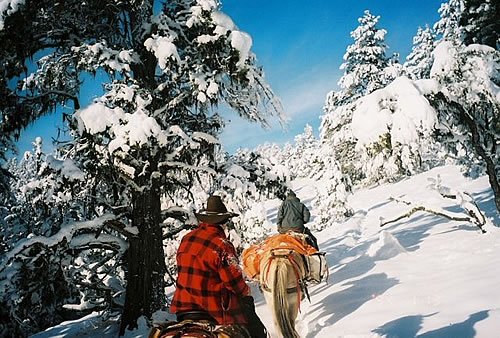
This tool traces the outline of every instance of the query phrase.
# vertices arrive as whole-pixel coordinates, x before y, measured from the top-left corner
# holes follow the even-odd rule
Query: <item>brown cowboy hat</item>
[[[226,207],[222,201],[220,196],[213,195],[208,198],[206,208],[201,210],[197,213],[194,214],[200,222],[212,224],[218,224],[223,223],[229,219],[239,215],[228,211]]]

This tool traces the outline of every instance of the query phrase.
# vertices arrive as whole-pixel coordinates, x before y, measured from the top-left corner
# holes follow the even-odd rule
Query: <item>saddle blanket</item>
[[[297,233],[287,233],[285,234],[277,234],[269,237],[260,243],[252,245],[244,250],[242,254],[243,272],[251,279],[258,279],[260,272],[260,261],[264,254],[273,249],[284,249],[293,250],[300,254],[308,256],[318,253],[318,250],[306,243],[305,235]]]

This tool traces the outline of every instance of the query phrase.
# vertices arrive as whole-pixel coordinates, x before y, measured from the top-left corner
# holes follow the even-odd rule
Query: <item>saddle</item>
[[[203,321],[195,322],[191,320],[185,320],[180,322],[170,321],[158,324],[151,329],[149,336],[149,338],[179,338],[183,337],[202,338],[218,338],[217,334],[214,332],[215,326],[207,321]]]
[[[270,252],[277,252],[284,250],[292,250],[302,255],[307,272],[306,280],[319,283],[324,278],[327,273],[326,264],[325,253],[319,251],[315,248],[307,243],[305,235],[298,233],[288,233],[284,234],[277,234],[267,238],[261,243],[252,245],[243,251],[242,256],[243,270],[250,279],[258,280],[260,273],[260,262],[265,253]]]
[[[217,326],[212,322],[205,320],[194,321],[189,319],[181,321],[170,321],[157,324],[152,328],[148,337],[151,338],[249,338],[251,337],[246,328],[238,325],[227,325]]]

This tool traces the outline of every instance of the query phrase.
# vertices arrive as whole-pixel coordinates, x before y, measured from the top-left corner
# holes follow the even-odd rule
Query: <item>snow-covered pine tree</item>
[[[355,150],[356,139],[352,132],[351,124],[353,111],[355,107],[355,103],[350,103],[345,105],[335,106],[335,92],[331,91],[327,96],[324,111],[324,115],[321,116],[320,133],[320,137],[321,147],[331,147],[337,156],[342,172],[350,177],[352,182],[358,182],[363,176],[359,159],[359,155]]]
[[[354,40],[353,44],[348,46],[345,54],[343,58],[344,62],[340,68],[344,70],[344,74],[339,81],[339,85],[341,89],[335,96],[335,100],[334,104],[337,106],[346,104],[374,91],[384,85],[383,78],[384,80],[383,71],[388,65],[388,59],[386,55],[387,46],[385,40],[386,30],[377,28],[380,17],[372,15],[367,9],[363,16],[358,19],[359,25],[355,30],[351,32],[351,36]]]
[[[282,114],[281,105],[265,82],[250,50],[251,38],[237,28],[229,17],[219,11],[220,3],[214,0],[180,0],[165,2],[159,14],[153,13],[154,1],[81,1],[72,0],[63,2],[42,1],[28,2],[1,14],[1,52],[7,62],[2,67],[1,87],[11,99],[2,112],[2,129],[12,136],[40,115],[50,112],[61,102],[72,102],[67,115],[77,112],[70,121],[75,142],[66,146],[63,156],[75,160],[82,171],[105,186],[105,192],[112,192],[93,204],[95,214],[103,214],[95,222],[82,224],[85,229],[102,235],[103,227],[124,237],[128,246],[126,279],[127,289],[120,334],[128,328],[133,330],[140,315],[148,316],[164,305],[164,254],[162,245],[161,198],[181,189],[188,193],[197,171],[212,172],[214,147],[217,142],[215,136],[222,126],[221,118],[212,114],[210,108],[223,101],[245,118],[265,124],[269,114]],[[78,97],[81,73],[99,71],[109,74],[114,80],[105,86],[105,94],[89,106],[81,109]],[[46,55],[38,61],[38,69],[22,80],[19,86],[9,87],[10,81],[23,74],[27,57],[31,57],[41,50]],[[115,220],[125,222],[122,227],[116,225]]]
[[[464,0],[464,9],[459,21],[459,25],[463,27],[463,35],[464,43],[467,45],[475,43],[487,45],[498,50],[500,49],[500,5],[498,1],[494,0]]]
[[[248,244],[264,238],[272,229],[272,225],[268,220],[261,202],[276,198],[284,199],[287,190],[286,183],[290,179],[289,172],[281,163],[277,163],[256,150],[240,149],[236,153],[228,158],[216,185],[221,190],[217,193],[224,197],[227,207],[240,214],[239,218],[235,219],[234,223],[235,229],[241,238],[241,244]]]
[[[355,109],[355,101],[381,87],[391,81],[391,71],[399,67],[390,67],[390,63],[386,55],[387,46],[385,42],[386,31],[377,27],[380,17],[372,15],[369,11],[365,11],[363,17],[358,19],[360,24],[351,34],[354,40],[353,44],[348,46],[341,69],[345,71],[339,82],[340,90],[328,93],[326,100],[320,128],[320,140],[323,146],[329,145],[337,155],[342,172],[348,175],[353,182],[359,181],[363,176],[359,155],[354,150],[356,141],[351,131],[352,114]]]
[[[424,28],[419,27],[416,34],[413,39],[413,45],[411,53],[408,55],[404,64],[404,74],[413,80],[425,79],[429,78],[433,60],[433,51],[435,47],[435,35],[430,27],[427,26]]]
[[[9,188],[9,182],[12,176],[6,168],[8,160],[6,156],[8,151],[13,151],[15,148],[12,140],[7,134],[0,130],[0,150],[0,168],[0,208],[5,205],[6,205],[10,195]],[[2,114],[2,109],[0,106],[0,126],[1,128]],[[0,214],[1,217],[1,211]]]
[[[458,44],[462,43],[463,39],[463,27],[460,26],[460,19],[464,10],[464,0],[450,0],[447,2],[442,3],[438,11],[440,15],[440,19],[434,24],[433,28],[438,36],[439,40],[445,40],[453,42],[454,44]]]
[[[382,83],[386,85],[388,84],[403,73],[403,66],[399,61],[399,57],[400,57],[399,53],[393,53],[393,54],[388,60],[387,65],[383,70],[382,75],[383,73],[382,82]]]
[[[272,165],[280,168],[285,172],[289,167],[284,165],[289,157],[289,151],[287,150],[291,145],[289,144],[282,146],[275,143],[265,143],[257,146],[254,151],[259,154],[264,158],[266,158]],[[285,175],[287,178],[287,181],[290,176],[290,173],[286,171]]]
[[[10,159],[6,167],[13,177],[8,188],[12,193],[14,202],[9,209],[9,215],[7,219],[3,219],[2,228],[5,237],[4,238],[10,247],[19,240],[26,237],[31,234],[36,235],[46,232],[50,232],[53,219],[49,220],[48,215],[51,211],[45,203],[44,197],[39,192],[42,190],[37,188],[38,184],[36,183],[40,178],[39,171],[42,165],[45,155],[42,151],[42,139],[39,137],[32,143],[33,149],[24,153],[22,159],[18,162],[16,158]]]
[[[430,91],[429,99],[439,113],[440,128],[438,136],[449,152],[470,167],[474,160],[480,159],[486,170],[495,198],[496,207],[500,213],[500,149],[499,145],[500,133],[500,103],[498,96],[500,81],[500,52],[491,47],[484,45],[455,45],[450,41],[443,41],[436,48],[434,53],[435,59],[431,72],[431,77],[439,83]]]
[[[319,143],[318,139],[314,135],[313,129],[308,123],[304,128],[304,132],[295,136],[293,146],[290,155],[286,161],[287,165],[290,170],[293,177],[309,177],[313,170],[315,155],[318,149]]]
[[[342,173],[341,168],[336,155],[331,147],[327,146],[319,146],[315,152],[310,174],[313,179],[325,183],[318,187],[318,192],[317,196],[313,202],[317,216],[316,220],[312,226],[312,230],[321,230],[333,224],[344,221],[346,217],[352,216],[352,209],[347,202],[348,197],[352,190],[352,184],[348,175]]]
[[[353,111],[353,116],[351,126],[353,134],[356,140],[356,151],[360,157],[359,161],[364,176],[363,183],[371,184],[383,181],[391,181],[399,179],[403,176],[417,173],[427,166],[422,161],[422,156],[433,142],[431,137],[437,122],[436,113],[422,93],[419,85],[403,76],[398,78],[384,88],[378,90],[358,100]]]
[[[73,263],[76,258],[83,259],[88,253],[84,245],[79,245],[88,235],[83,232],[71,234],[62,229],[65,224],[85,218],[85,201],[78,192],[82,191],[81,186],[86,184],[82,173],[71,160],[58,160],[51,155],[47,156],[41,151],[42,145],[41,138],[36,138],[32,152],[26,152],[18,164],[13,159],[10,163],[9,170],[15,178],[11,182],[11,190],[14,197],[9,209],[9,215],[1,221],[2,236],[6,241],[6,251],[0,260],[0,281],[3,291],[0,297],[0,301],[9,315],[1,318],[1,325],[5,331],[15,335],[26,336],[43,328],[75,317],[62,306],[79,300],[77,289],[83,294],[88,294],[89,290],[93,292],[102,308],[103,298],[102,279],[96,277],[96,273],[78,279],[70,277],[75,270]],[[122,253],[124,252],[108,252],[108,260]],[[93,279],[92,284],[82,285],[83,281]],[[79,267],[75,269],[82,275],[84,269]],[[101,237],[100,240],[103,244],[107,241]],[[23,318],[22,322],[11,319]],[[98,259],[91,262],[96,264]],[[82,315],[87,313],[78,312]],[[111,292],[111,288],[106,289]]]

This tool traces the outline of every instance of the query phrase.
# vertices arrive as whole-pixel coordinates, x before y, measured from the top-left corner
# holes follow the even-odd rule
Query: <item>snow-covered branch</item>
[[[20,241],[5,257],[0,267],[0,272],[3,271],[10,262],[17,257],[22,254],[23,251],[35,245],[40,244],[46,247],[53,247],[64,241],[71,243],[73,239],[75,240],[74,245],[77,247],[84,245],[82,240],[83,232],[94,231],[99,233],[99,226],[108,221],[112,221],[115,216],[108,214],[92,221],[78,222],[67,225],[54,235],[49,237],[43,236],[36,236]],[[85,238],[89,241],[96,242],[96,236],[92,235]],[[122,248],[127,244],[121,239],[119,244]],[[112,242],[116,244],[118,239],[113,236],[113,240]]]
[[[418,211],[422,211],[446,218],[450,220],[456,221],[473,223],[475,225],[480,229],[482,233],[487,233],[483,228],[486,222],[485,218],[479,210],[475,211],[471,209],[465,209],[469,215],[468,216],[461,213],[460,214],[456,213],[448,212],[442,209],[439,209],[422,205],[413,205],[413,203],[395,198],[390,199],[413,207],[409,211],[395,218],[385,221],[381,218],[380,228],[388,224],[397,222],[402,219],[407,218],[411,216]],[[450,196],[441,195],[444,197],[448,197]],[[451,196],[455,198],[457,196]]]

